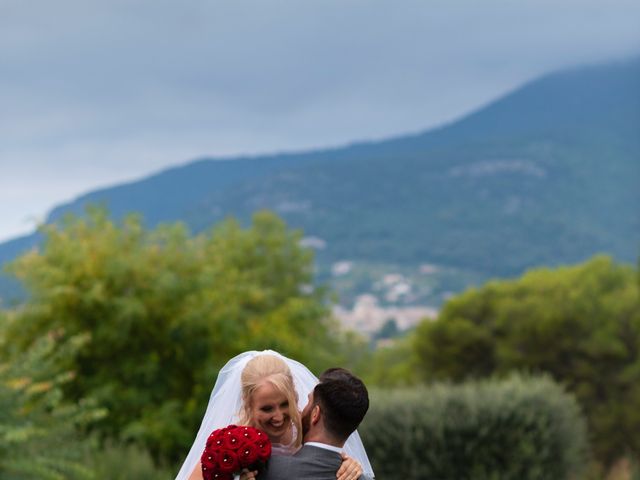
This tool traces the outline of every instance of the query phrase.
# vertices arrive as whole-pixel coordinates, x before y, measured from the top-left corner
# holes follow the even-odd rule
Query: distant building
[[[389,320],[393,319],[400,330],[406,330],[411,328],[418,324],[423,318],[436,318],[438,312],[435,308],[423,306],[393,307],[381,307],[376,296],[368,294],[358,296],[352,309],[347,309],[341,306],[334,307],[333,312],[334,316],[339,319],[343,326],[363,334],[369,336],[376,332]]]

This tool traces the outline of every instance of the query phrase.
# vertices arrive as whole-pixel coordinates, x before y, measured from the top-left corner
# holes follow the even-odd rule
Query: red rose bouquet
[[[201,463],[204,480],[232,480],[234,473],[238,473],[245,468],[251,470],[260,469],[269,458],[271,454],[271,443],[267,435],[258,429],[248,426],[230,425],[224,428],[216,430],[208,437],[204,451],[201,457]]]

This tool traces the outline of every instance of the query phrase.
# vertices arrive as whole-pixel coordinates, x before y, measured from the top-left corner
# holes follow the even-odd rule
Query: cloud
[[[605,3],[593,0],[461,1],[428,0],[382,1],[356,0],[235,0],[223,1],[187,0],[179,4],[163,0],[112,1],[60,0],[56,2],[4,0],[0,20],[0,105],[0,177],[38,192],[39,204],[22,202],[26,214],[38,213],[94,187],[134,177],[196,157],[310,148],[385,137],[421,130],[450,121],[540,74],[566,66],[636,54],[640,49],[640,31],[636,25],[640,7],[637,1],[617,0]],[[0,224],[0,238],[15,230]],[[10,197],[0,191],[0,204]]]

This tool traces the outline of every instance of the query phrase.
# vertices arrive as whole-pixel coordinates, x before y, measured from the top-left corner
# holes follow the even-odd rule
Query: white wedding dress
[[[265,354],[275,355],[283,359],[289,367],[292,373],[298,397],[298,408],[301,412],[307,403],[308,395],[318,382],[318,378],[299,362],[288,358],[274,351],[267,350],[263,351],[248,351],[234,357],[220,370],[207,407],[206,412],[195,440],[175,480],[188,480],[191,473],[199,462],[208,437],[212,431],[238,422],[240,409],[242,404],[241,391],[241,373],[248,361],[258,355]],[[360,438],[356,430],[348,439],[343,448],[345,453],[356,460],[361,464],[364,474],[370,478],[374,477],[373,471]]]

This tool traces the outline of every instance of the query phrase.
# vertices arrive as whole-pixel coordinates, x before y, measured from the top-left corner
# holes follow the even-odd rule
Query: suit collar
[[[303,445],[310,446],[311,446],[324,449],[330,451],[340,454],[342,453],[342,448],[331,445],[325,443],[317,442],[307,442]]]

